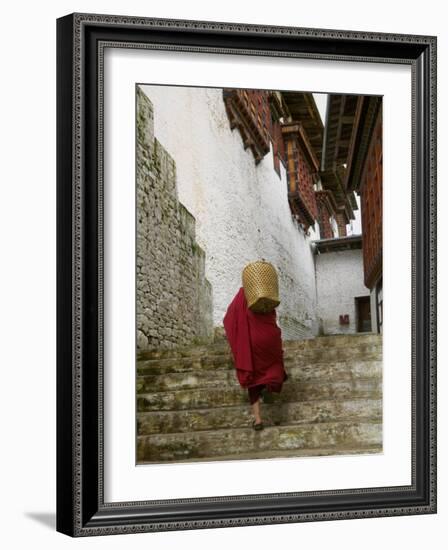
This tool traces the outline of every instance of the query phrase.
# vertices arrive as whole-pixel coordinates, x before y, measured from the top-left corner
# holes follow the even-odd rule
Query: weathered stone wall
[[[196,218],[197,240],[206,253],[206,276],[213,288],[213,322],[216,327],[222,326],[222,320],[228,305],[241,285],[241,271],[248,262],[263,258],[273,263],[278,270],[281,303],[277,311],[283,339],[295,339],[316,334],[317,328],[314,259],[310,244],[315,235],[311,229],[309,236],[304,234],[292,217],[288,203],[286,171],[281,164],[280,176],[275,172],[272,150],[256,165],[250,148],[245,151],[240,133],[231,130],[221,89],[143,85],[143,89],[153,103],[155,112],[155,134],[176,159],[177,185],[180,200]]]
[[[355,297],[369,296],[370,292],[363,282],[363,261],[361,249],[319,253],[316,257],[316,275],[318,314],[322,331],[324,335],[351,333],[357,333]],[[346,325],[339,325],[339,314],[349,314],[350,323]]]
[[[182,345],[209,342],[213,337],[212,304],[212,288],[205,276],[205,253],[195,240],[195,218],[178,200],[176,185],[176,163],[154,136],[153,106],[147,96],[137,87],[137,134],[136,138],[137,206],[137,243],[136,248],[137,278],[137,346],[139,350],[157,348],[172,348]]]

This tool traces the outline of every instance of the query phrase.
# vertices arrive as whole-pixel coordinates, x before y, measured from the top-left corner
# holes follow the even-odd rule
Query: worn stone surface
[[[346,445],[339,444],[338,446],[325,448],[324,447],[312,448],[291,449],[275,450],[270,449],[266,450],[251,450],[248,452],[239,452],[231,454],[224,454],[202,458],[195,457],[191,458],[180,457],[176,459],[176,463],[200,462],[229,461],[235,461],[261,459],[272,459],[300,457],[312,457],[335,456],[341,455],[348,456],[352,456],[370,454],[378,454],[382,453],[382,443],[378,444],[365,444],[361,447],[358,443],[353,447]]]
[[[252,451],[256,452],[277,449],[281,456],[282,451],[307,449],[344,446],[380,445],[382,437],[382,427],[380,421],[358,422],[340,422],[323,422],[306,425],[269,427],[260,432],[256,432],[251,428],[241,428],[199,431],[138,437],[137,450],[138,458],[148,460],[169,460],[183,458],[202,458],[219,455],[235,453],[243,449],[246,453]]]
[[[137,242],[136,247],[137,349],[160,349],[211,341],[213,337],[212,302],[212,286],[205,277],[205,252],[197,243],[195,233],[195,218],[178,200],[176,185],[176,166],[174,160],[154,136],[152,104],[145,94],[137,87],[137,149],[136,153],[137,191]]]
[[[348,347],[325,350],[319,349],[314,350],[306,349],[297,351],[285,348],[284,353],[285,364],[290,368],[296,366],[312,369],[320,367],[321,362],[327,365],[329,369],[337,367],[338,363],[350,360],[353,367],[358,362],[381,361],[381,352],[376,346],[368,345],[352,348]],[[138,373],[142,375],[159,374],[165,374],[171,372],[183,372],[195,369],[199,371],[211,369],[225,368],[229,369],[233,368],[233,361],[230,353],[226,351],[221,354],[213,349],[208,355],[206,350],[201,353],[204,355],[178,356],[171,359],[165,356],[158,359],[141,359],[138,364]]]
[[[356,420],[381,420],[382,410],[382,399],[343,399],[337,400],[308,401],[299,402],[267,404],[263,405],[263,420],[266,425],[278,425],[286,422],[290,425],[325,421]],[[220,408],[216,407],[186,410],[155,411],[138,414],[138,433],[144,435],[203,430],[248,427],[252,420],[251,411],[245,402],[243,405],[239,405]]]
[[[142,374],[138,377],[137,386],[137,392],[165,391],[185,389],[210,388],[223,384],[229,387],[238,385],[231,359],[223,365],[216,364],[218,368],[206,368],[200,369],[169,372],[154,374]],[[296,381],[300,382],[316,380],[348,381],[358,379],[380,377],[382,372],[382,365],[380,361],[363,359],[351,362],[305,364],[291,360],[285,360],[285,368],[291,381]]]
[[[138,364],[137,387],[137,400],[138,462],[149,462],[221,459],[291,456],[305,456],[348,453],[382,452],[382,340],[380,335],[368,334],[364,335],[323,337],[306,340],[284,342],[285,367],[289,376],[280,394],[272,394],[262,405],[265,427],[260,440],[250,427],[252,417],[247,394],[238,384],[229,348],[224,341],[206,346],[185,347],[174,350],[142,353]]]
[[[156,392],[139,394],[137,401],[138,411],[186,409],[209,407],[215,406],[220,407],[229,406],[241,403],[247,403],[247,393],[232,383],[232,387],[221,386],[217,385],[213,388],[203,388],[187,390],[160,391]],[[316,381],[302,382],[288,381],[284,384],[281,394],[273,394],[271,399],[275,402],[317,400],[355,397],[360,398],[373,398],[381,396],[381,380],[375,377],[348,381]]]
[[[369,349],[381,356],[382,346],[382,339],[376,334],[359,333],[346,336],[342,335],[328,336],[320,336],[316,338],[309,338],[301,340],[287,340],[283,341],[283,348],[286,355],[291,354],[295,357],[303,357],[307,350],[312,350],[313,354],[322,351],[329,353],[338,353],[340,349],[350,348],[350,353],[359,351],[365,354]],[[173,361],[177,359],[183,359],[194,360],[198,359],[205,360],[213,360],[214,357],[219,358],[231,357],[230,349],[226,339],[223,338],[205,346],[200,345],[179,347],[174,350],[154,349],[156,350],[141,350],[138,354],[139,365],[156,359],[159,365],[161,360]]]
[[[295,341],[291,340],[283,341],[283,348],[286,354],[291,350],[294,350],[294,355],[297,356],[296,351],[301,353],[307,350],[321,350],[322,352],[334,350],[341,348],[351,348],[353,351],[360,350],[365,354],[368,345],[373,350],[381,354],[382,346],[382,339],[377,334],[367,333],[357,333],[359,334],[325,336],[314,338],[308,338]],[[179,358],[207,358],[215,355],[220,357],[227,354],[230,358],[230,350],[226,338],[222,338],[218,341],[214,341],[213,344],[205,346],[192,346],[180,347],[175,350],[142,350],[138,355],[139,361],[155,359],[159,360],[165,358],[171,360]]]

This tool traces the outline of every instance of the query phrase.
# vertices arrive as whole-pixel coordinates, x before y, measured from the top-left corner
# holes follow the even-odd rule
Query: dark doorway
[[[355,298],[356,302],[357,320],[357,332],[371,332],[372,328],[371,319],[370,296],[364,296]]]

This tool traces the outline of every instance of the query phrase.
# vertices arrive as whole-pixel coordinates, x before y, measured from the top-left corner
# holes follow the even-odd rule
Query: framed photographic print
[[[436,37],[85,14],[73,14],[57,20],[58,262],[57,530],[72,536],[82,536],[432,513],[436,513]]]

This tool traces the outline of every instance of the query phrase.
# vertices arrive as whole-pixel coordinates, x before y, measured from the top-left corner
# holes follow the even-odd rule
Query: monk
[[[255,430],[264,429],[260,410],[260,396],[265,392],[280,392],[287,375],[284,368],[281,331],[276,321],[276,310],[264,313],[256,313],[248,309],[243,287],[241,287],[229,305],[223,320],[225,332],[232,351],[237,378],[241,386],[247,389],[254,417],[253,426]]]

